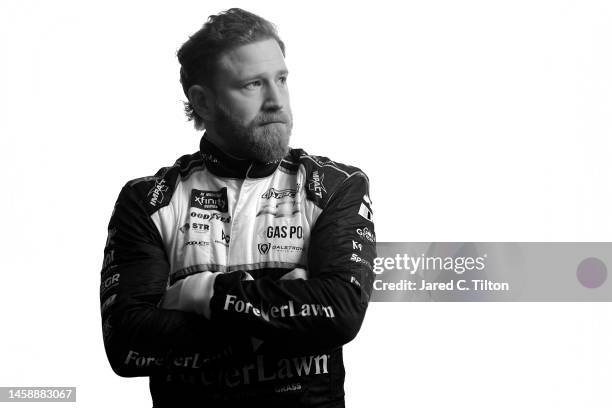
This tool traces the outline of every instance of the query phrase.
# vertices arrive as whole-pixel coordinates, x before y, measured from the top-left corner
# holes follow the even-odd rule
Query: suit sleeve
[[[359,173],[347,178],[331,198],[319,217],[311,233],[308,260],[309,279],[279,280],[268,278],[245,280],[243,273],[220,274],[215,278],[213,295],[210,301],[211,320],[227,327],[237,327],[244,333],[264,340],[316,347],[338,347],[352,340],[358,332],[363,321],[373,284],[373,261],[376,255],[373,223],[368,193],[368,183],[364,174]]]
[[[101,277],[100,297],[104,344],[108,359],[114,371],[123,377],[148,376],[157,372],[179,371],[200,369],[204,365],[230,356],[238,350],[237,344],[230,345],[214,328],[214,324],[201,316],[191,313],[159,309],[158,304],[166,289],[169,272],[169,266],[159,233],[131,187],[125,186],[120,194],[111,217]]]

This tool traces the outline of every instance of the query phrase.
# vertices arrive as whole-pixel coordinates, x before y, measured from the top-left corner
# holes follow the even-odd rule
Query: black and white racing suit
[[[293,149],[283,160],[263,165],[229,157],[203,137],[198,152],[181,157],[173,166],[160,169],[155,176],[128,181],[120,193],[110,221],[101,278],[100,298],[105,349],[113,370],[122,377],[149,376],[154,407],[223,406],[344,407],[342,345],[354,338],[361,326],[372,289],[375,239],[367,177],[359,169]]]

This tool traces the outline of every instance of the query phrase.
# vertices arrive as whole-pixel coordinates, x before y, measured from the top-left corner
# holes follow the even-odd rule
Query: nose
[[[283,99],[283,92],[277,84],[272,81],[266,88],[266,90],[263,108],[266,110],[282,110],[284,106]]]

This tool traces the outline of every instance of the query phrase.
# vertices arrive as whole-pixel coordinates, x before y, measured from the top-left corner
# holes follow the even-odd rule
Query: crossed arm
[[[343,184],[323,211],[311,233],[307,278],[302,270],[287,271],[283,279],[261,278],[253,281],[246,272],[218,273],[202,272],[178,281],[166,290],[170,270],[161,237],[131,188],[127,186],[121,192],[109,225],[109,238],[107,242],[100,294],[105,348],[113,370],[121,376],[147,376],[157,372],[192,369],[186,359],[198,359],[211,362],[253,351],[251,338],[255,337],[265,342],[281,342],[296,351],[339,347],[354,338],[362,323],[372,288],[373,275],[371,269],[375,253],[374,240],[358,233],[366,228],[373,232],[373,223],[358,214],[368,187],[365,178],[360,177]]]

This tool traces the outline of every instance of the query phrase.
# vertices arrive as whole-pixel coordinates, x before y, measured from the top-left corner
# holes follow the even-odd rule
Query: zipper
[[[232,243],[234,240],[233,236],[236,236],[234,230],[234,225],[239,224],[235,221],[237,221],[238,209],[242,207],[241,204],[241,200],[244,187],[246,181],[250,180],[249,175],[254,163],[252,161],[246,172],[244,181],[242,180],[231,217],[230,230],[229,234],[230,236],[230,241],[228,245],[227,256],[226,263],[229,268],[232,262],[231,255],[231,251],[233,246]],[[239,225],[237,227],[239,230]]]

